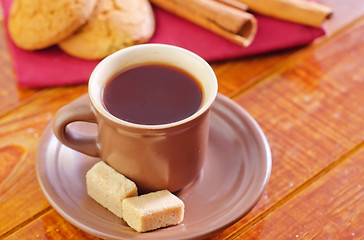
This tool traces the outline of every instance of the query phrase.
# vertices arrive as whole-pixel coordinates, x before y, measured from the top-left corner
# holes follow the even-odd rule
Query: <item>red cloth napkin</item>
[[[164,43],[179,46],[194,52],[202,57],[207,61],[213,61],[241,57],[305,45],[310,43],[315,39],[325,34],[324,29],[305,26],[260,15],[256,15],[258,23],[258,30],[255,38],[253,42],[250,46],[245,48],[235,44],[211,32],[184,20],[158,8],[155,8],[156,26],[156,31],[150,42],[153,43]],[[68,55],[55,46],[43,50],[35,51],[27,51],[20,49],[14,45],[7,32],[7,36],[10,52],[12,57],[14,70],[19,86],[26,87],[48,87],[62,85],[78,84],[87,82],[92,71],[99,61],[91,61],[75,58]],[[13,0],[2,0],[4,15],[4,23],[7,31],[7,20],[10,7]]]

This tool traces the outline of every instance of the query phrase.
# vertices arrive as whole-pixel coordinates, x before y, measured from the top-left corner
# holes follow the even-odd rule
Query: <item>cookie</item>
[[[58,44],[61,49],[67,53],[76,57],[92,60],[101,59],[112,53],[129,46],[145,42],[149,40],[153,34],[155,29],[155,23],[153,11],[148,0],[98,0],[95,10],[88,23],[69,37]]]
[[[14,0],[10,10],[8,25],[10,35],[15,44],[19,47],[28,50],[35,50],[45,48],[55,44],[67,37],[80,27],[85,24],[87,20],[91,15],[96,5],[96,0]]]

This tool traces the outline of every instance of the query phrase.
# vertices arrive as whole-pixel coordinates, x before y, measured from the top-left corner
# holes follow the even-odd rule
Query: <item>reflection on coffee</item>
[[[202,106],[203,94],[200,85],[191,75],[182,70],[172,66],[157,64],[144,64],[131,67],[114,76],[107,84],[104,90],[103,97],[103,101],[106,109],[113,115],[120,119],[137,124],[154,125],[172,123],[186,118],[194,114]]]

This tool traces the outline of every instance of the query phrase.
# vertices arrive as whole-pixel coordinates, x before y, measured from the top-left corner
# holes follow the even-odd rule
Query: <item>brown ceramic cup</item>
[[[217,82],[215,74],[207,62],[197,55],[182,48],[161,44],[145,44],[131,47],[121,50],[107,57],[99,63],[92,73],[89,82],[88,89],[90,104],[74,102],[60,109],[55,116],[53,127],[56,137],[65,145],[77,151],[91,156],[100,158],[116,170],[135,182],[140,190],[144,192],[165,189],[175,192],[183,188],[199,176],[204,162],[207,148],[209,128],[209,116],[210,106],[214,101],[217,94]],[[102,96],[104,87],[112,77],[123,70],[132,66],[146,63],[156,63],[178,67],[191,75],[200,83],[203,94],[203,101],[201,107],[192,115],[182,120],[172,123],[157,125],[144,125],[128,122],[117,118],[108,112],[103,103]],[[96,137],[79,135],[66,126],[77,121],[97,123],[98,132]]]

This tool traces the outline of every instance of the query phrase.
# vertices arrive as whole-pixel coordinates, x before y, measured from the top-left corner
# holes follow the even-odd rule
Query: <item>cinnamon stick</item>
[[[257,28],[257,23],[255,18],[253,15],[235,7],[230,6],[217,1],[211,0],[151,0],[152,3],[176,15],[196,24],[209,30],[231,41],[243,46],[249,46],[253,40],[255,36]]]
[[[324,21],[332,16],[333,13],[331,8],[327,6],[318,3],[305,0],[238,0],[248,6],[249,10],[265,15],[281,19],[298,23],[315,27],[321,27]]]
[[[224,4],[238,9],[243,11],[247,11],[248,10],[248,6],[242,2],[235,0],[214,0],[216,1]]]

